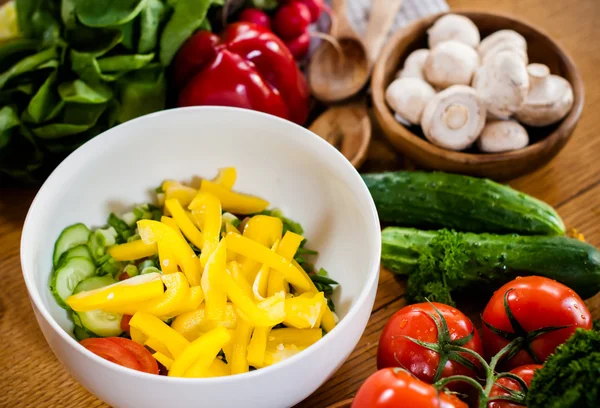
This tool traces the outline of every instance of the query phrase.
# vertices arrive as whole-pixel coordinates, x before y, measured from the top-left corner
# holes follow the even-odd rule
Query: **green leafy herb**
[[[141,11],[145,5],[146,0],[76,0],[76,14],[80,21],[85,25],[91,27],[102,27],[123,25],[134,19]]]
[[[554,353],[545,362],[543,368],[536,372],[531,383],[527,398],[527,407],[532,408],[590,408],[597,407],[600,400],[600,332],[592,330],[577,329],[573,335],[563,344],[558,347]]]
[[[118,235],[117,239],[118,243],[127,242],[128,239],[135,234],[135,226],[132,228],[124,221],[113,213],[111,212],[108,219],[108,225],[114,228]]]

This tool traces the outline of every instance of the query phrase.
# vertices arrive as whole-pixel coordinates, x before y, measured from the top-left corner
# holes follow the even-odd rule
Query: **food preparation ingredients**
[[[509,50],[514,52],[522,58],[525,64],[527,64],[527,44],[525,38],[515,30],[505,29],[493,33],[483,39],[477,48],[481,61],[484,62],[497,53],[503,51]]]
[[[265,112],[302,124],[307,118],[309,94],[306,81],[296,64],[293,56],[282,41],[266,28],[244,22],[238,22],[228,26],[221,38],[208,31],[199,31],[187,40],[179,52],[174,63],[174,75],[181,88],[177,106],[210,105],[233,106]]]
[[[403,367],[422,381],[431,384],[444,377],[448,377],[452,375],[464,375],[476,378],[477,372],[473,370],[477,365],[477,361],[472,356],[450,350],[451,345],[459,345],[470,349],[479,354],[483,354],[483,349],[479,335],[468,317],[453,307],[438,303],[421,303],[404,307],[393,315],[384,328],[380,337],[377,353],[377,365],[378,369],[390,367]],[[407,336],[428,344],[426,347],[411,340]],[[438,312],[444,317],[443,322],[438,316]],[[466,359],[470,367],[463,364]]]
[[[515,392],[522,392],[521,385],[514,379],[507,377],[503,377],[498,380],[492,389],[490,393],[491,398],[499,396],[510,396],[509,392],[505,389],[513,390]],[[516,375],[523,380],[526,385],[529,386],[536,370],[542,369],[542,365],[536,364],[532,364],[528,365],[524,365],[511,370],[510,373]],[[504,400],[496,400],[488,403],[488,408],[516,408],[523,407],[523,405]]]
[[[55,265],[50,285],[57,302],[67,310],[75,326],[72,333],[86,348],[104,358],[130,368],[157,374],[159,361],[165,368],[169,376],[195,378],[213,377],[237,374],[269,366],[297,354],[317,341],[334,328],[338,322],[331,299],[336,282],[322,268],[317,272],[309,261],[318,252],[307,249],[301,226],[285,217],[277,210],[267,210],[269,203],[263,199],[233,191],[238,172],[232,167],[220,169],[214,180],[203,179],[198,189],[167,179],[157,190],[158,207],[148,203],[120,216],[110,214],[107,228],[88,229],[83,223],[65,228],[56,242],[53,258]],[[248,216],[243,222],[229,211]]]
[[[485,105],[474,89],[464,85],[454,85],[432,97],[427,104],[422,114],[421,125],[423,132],[428,140],[432,143],[450,150],[461,150],[467,148],[477,139],[485,124],[486,110]]]
[[[480,34],[476,25],[468,18],[460,15],[452,14],[446,14],[438,19],[427,32],[428,36],[428,42],[429,48],[433,48],[442,42],[451,40],[460,42],[474,48],[478,46],[480,42]]]
[[[545,126],[556,122],[565,117],[572,107],[573,103],[573,91],[569,82],[563,78],[556,75],[551,75],[549,68],[544,64],[530,64],[527,68],[530,84],[530,89],[525,100],[516,113],[516,118],[527,125],[534,126]]]
[[[438,408],[468,408],[467,404],[463,402],[454,395],[439,391],[432,386],[417,379],[408,372],[401,368],[386,368],[378,371],[370,376],[361,386],[353,400],[351,408],[392,408],[401,407]]]
[[[423,70],[425,77],[430,84],[437,88],[444,89],[452,85],[470,85],[472,77],[479,65],[479,58],[476,51],[471,47],[461,42],[453,40],[441,42],[431,49],[424,66]]]
[[[306,5],[298,1],[284,4],[278,8],[273,20],[273,28],[276,34],[280,36],[283,40],[296,38],[302,34],[305,33],[312,20],[312,15],[310,10]]]
[[[405,60],[403,68],[397,74],[397,78],[413,78],[425,79],[423,69],[426,61],[430,53],[429,49],[419,49],[412,52]]]
[[[320,17],[323,11],[330,13],[328,6],[325,4],[324,0],[295,0],[295,2],[301,3],[307,6],[310,12],[311,16],[311,23],[315,23]]]
[[[398,115],[410,124],[419,124],[426,105],[435,95],[435,91],[428,83],[421,79],[417,78],[408,78],[403,78],[397,79],[390,84],[386,90],[385,97],[388,104]]]
[[[291,40],[284,41],[289,50],[292,54],[296,60],[300,60],[305,57],[308,53],[310,45],[310,41],[311,37],[309,32],[306,32],[295,38]]]
[[[571,288],[583,298],[595,295],[600,289],[600,251],[593,246],[575,239],[558,236],[525,236],[461,233],[447,230],[433,231],[424,231],[406,228],[388,227],[382,231],[382,264],[395,273],[408,276],[408,297],[415,301],[421,301],[425,298],[434,301],[451,304],[451,292],[466,288],[475,283],[483,282],[487,285],[494,283],[504,283],[519,275],[539,275],[556,280]]]
[[[493,153],[498,153],[521,149],[525,147],[529,144],[529,137],[526,129],[516,121],[512,120],[489,121],[485,126],[477,142],[478,147],[482,152]]]
[[[507,119],[519,109],[527,96],[529,89],[529,77],[527,71],[527,67],[519,55],[511,51],[501,51],[492,57],[482,65],[476,76],[473,85],[479,96],[484,100],[488,112],[494,117],[502,119]]]
[[[461,231],[482,232],[497,232],[546,235],[565,234],[564,224],[557,212],[550,206],[543,202],[509,187],[489,180],[455,174],[399,171],[394,172],[363,174],[362,176],[373,198],[381,221],[397,225],[437,229],[447,227]]]
[[[527,276],[508,282],[494,293],[482,314],[482,335],[487,357],[493,356],[514,339],[518,339],[520,351],[501,363],[505,367],[511,369],[526,364],[541,364],[553,353],[558,346],[566,341],[577,328],[592,329],[591,315],[585,304],[573,290],[554,280],[537,276]]]
[[[600,377],[597,372],[600,365],[600,332],[592,330],[577,329],[574,334],[549,357],[543,367],[533,377],[527,398],[527,407],[532,408],[596,408],[600,399]]]
[[[250,22],[261,26],[267,29],[271,30],[271,18],[263,11],[259,9],[253,8],[246,8],[240,13],[239,20],[240,21]]]

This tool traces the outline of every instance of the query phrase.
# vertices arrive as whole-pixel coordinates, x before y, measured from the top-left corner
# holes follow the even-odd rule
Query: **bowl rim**
[[[416,20],[396,32],[388,41],[379,56],[374,66],[371,84],[372,92],[372,99],[379,122],[381,117],[393,124],[390,132],[416,147],[423,153],[447,161],[465,164],[484,164],[508,162],[515,159],[521,159],[540,152],[552,150],[553,146],[565,143],[571,136],[570,128],[574,128],[580,118],[583,108],[585,97],[585,91],[582,77],[569,53],[544,30],[533,24],[505,13],[492,13],[478,9],[467,9],[459,8],[426,16]],[[543,139],[518,150],[499,153],[469,153],[444,149],[415,134],[408,128],[394,119],[392,112],[385,101],[385,86],[374,86],[377,84],[385,84],[385,64],[398,42],[417,27],[428,21],[433,22],[445,14],[456,14],[466,16],[470,18],[474,15],[485,17],[498,17],[528,27],[543,37],[558,51],[557,56],[562,60],[571,79],[569,82],[573,89],[574,99],[572,108],[567,115],[560,121],[559,126]],[[386,138],[396,146],[391,137],[385,131]]]
[[[235,382],[267,375],[294,364],[301,359],[315,353],[327,345],[334,342],[345,332],[368,299],[371,291],[378,283],[381,252],[381,237],[379,220],[375,205],[367,187],[358,172],[340,152],[320,137],[301,126],[281,118],[261,112],[238,108],[214,106],[195,106],[164,110],[145,115],[116,126],[98,135],[81,146],[64,159],[50,175],[36,194],[31,204],[23,225],[20,246],[20,257],[22,273],[30,299],[39,313],[60,338],[86,358],[90,358],[115,373],[167,384],[210,384]],[[315,143],[318,148],[327,151],[343,170],[350,173],[356,186],[352,188],[363,195],[369,206],[368,232],[371,251],[376,260],[365,279],[365,283],[354,304],[336,327],[319,341],[291,357],[271,366],[240,374],[221,377],[203,378],[189,378],[162,376],[133,370],[110,362],[96,355],[83,347],[60,326],[45,306],[41,298],[41,286],[39,292],[32,272],[28,270],[28,263],[23,261],[33,256],[26,243],[35,238],[31,236],[32,223],[42,206],[41,201],[62,177],[61,177],[78,157],[93,155],[97,147],[119,137],[122,129],[135,128],[138,123],[154,117],[167,116],[187,111],[190,115],[196,112],[222,112],[233,115],[245,115],[258,117],[263,121],[276,121],[292,127],[300,128],[301,132],[285,132],[278,137],[287,137],[311,139],[310,143]]]

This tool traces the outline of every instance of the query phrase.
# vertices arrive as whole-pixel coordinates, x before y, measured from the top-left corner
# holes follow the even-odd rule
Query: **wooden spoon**
[[[331,107],[315,120],[308,129],[312,131],[340,150],[356,169],[366,160],[368,148],[372,134],[372,126],[369,118],[365,98],[358,102],[351,103],[347,105]],[[393,21],[402,4],[402,0],[375,0],[371,13],[365,41],[368,59],[364,59],[368,65],[366,80],[370,77],[371,68],[381,48]]]

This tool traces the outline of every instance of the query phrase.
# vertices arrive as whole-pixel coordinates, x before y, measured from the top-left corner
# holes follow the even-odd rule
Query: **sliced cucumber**
[[[107,286],[118,282],[110,276],[92,276],[82,281],[78,284],[72,294],[76,294],[80,292],[92,290]]]
[[[119,336],[122,332],[120,325],[122,317],[122,315],[101,311],[103,310],[93,310],[95,311],[79,312],[77,314],[84,328],[94,334],[101,337],[106,337]]]
[[[122,333],[120,326],[122,315],[104,312],[99,310],[73,313],[73,320],[76,326],[82,327],[85,331],[97,336],[106,337],[117,336]],[[93,290],[116,283],[116,282],[111,276],[93,276],[84,280],[78,284],[73,293],[74,294],[85,291]],[[74,333],[77,338],[78,335]]]
[[[90,235],[90,231],[83,223],[78,223],[65,228],[61,233],[55,244],[53,258],[53,263],[56,268],[58,266],[61,255],[70,249],[77,246],[85,244],[88,242]]]
[[[82,257],[87,258],[93,261],[91,253],[88,246],[89,245],[79,245],[72,248],[63,253],[60,258],[58,263],[58,267],[64,264],[67,260],[77,257]]]
[[[50,287],[53,294],[60,306],[69,309],[66,300],[71,294],[72,296],[74,290],[81,281],[94,275],[96,270],[94,263],[90,259],[83,257],[75,257],[68,260],[62,265],[54,271],[51,281]]]
[[[105,255],[107,247],[111,246],[116,244],[117,231],[112,227],[104,229],[98,229],[93,232],[90,237],[90,248],[94,259],[100,259]]]

